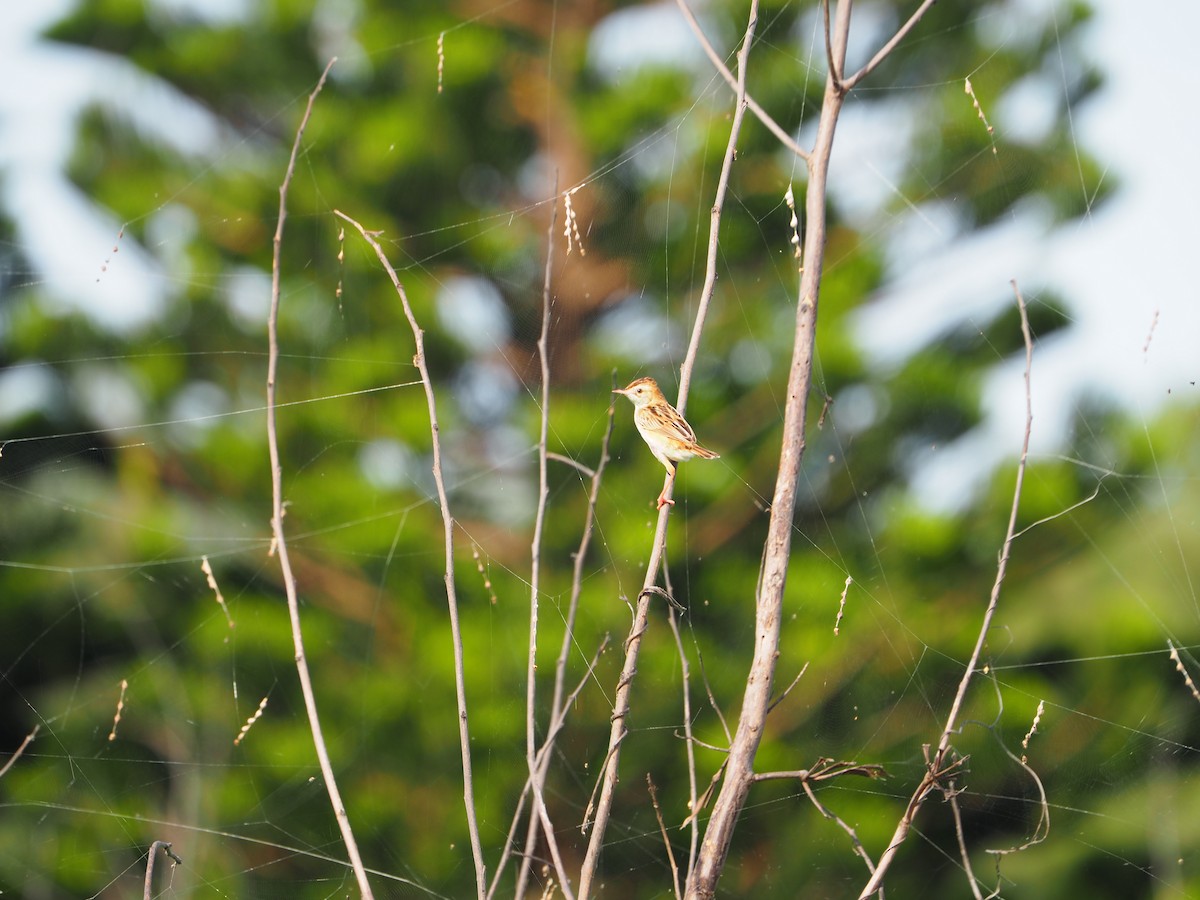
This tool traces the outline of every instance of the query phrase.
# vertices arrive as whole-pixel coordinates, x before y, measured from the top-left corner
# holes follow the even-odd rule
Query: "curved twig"
[[[426,397],[431,434],[433,462],[432,467],[443,524],[445,567],[444,579],[452,640],[464,791],[464,805],[475,869],[477,893],[480,900],[486,897],[486,875],[474,802],[470,739],[465,688],[464,654],[454,574],[453,542],[454,524],[450,513],[441,460],[441,444],[435,396],[426,360],[422,330],[416,319],[403,286],[377,239],[377,233],[368,231],[358,221],[335,209],[334,214],[355,227],[374,252],[393,283],[414,338],[416,352],[413,361],[420,374]]]
[[[148,854],[144,884],[144,900],[152,900],[153,876],[157,854],[160,849],[170,858],[175,865],[182,865],[183,861],[172,849],[172,843],[156,839],[151,845]]]
[[[284,178],[279,189],[280,200],[277,226],[274,234],[270,310],[268,320],[267,431],[272,483],[272,518],[273,546],[278,554],[287,600],[297,671],[315,749],[326,790],[362,896],[369,899],[373,896],[336,779],[323,735],[305,649],[300,619],[297,585],[290,562],[283,524],[284,510],[282,487],[282,471],[276,422],[276,389],[279,351],[278,328],[281,270],[281,249],[287,210],[287,194],[293,176],[302,138],[316,100],[336,59],[335,56],[327,65],[310,96],[302,119],[296,133]]]

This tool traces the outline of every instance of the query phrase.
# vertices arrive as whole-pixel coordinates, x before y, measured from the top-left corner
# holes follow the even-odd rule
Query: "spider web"
[[[884,767],[889,778],[837,777],[813,790],[878,859],[926,766],[921,744],[936,743],[993,579],[1023,426],[1023,364],[1009,278],[1026,294],[1040,339],[1033,359],[1034,449],[1010,574],[956,746],[961,827],[942,803],[927,804],[888,885],[899,892],[963,890],[962,831],[977,878],[1004,896],[1200,894],[1192,855],[1195,805],[1199,600],[1190,569],[1195,533],[1194,318],[1170,244],[1144,288],[1111,262],[1127,221],[1166,181],[1133,182],[1123,145],[1097,176],[1088,164],[1096,101],[1080,104],[1090,46],[1102,47],[1120,99],[1138,66],[1116,56],[1106,6],[1094,32],[1067,27],[1066,11],[1013,3],[969,20],[993,50],[946,80],[901,79],[848,107],[836,143],[815,397],[832,401],[810,425],[777,685],[801,678],[773,712],[758,763],[763,771],[816,768],[820,758]],[[214,231],[273,231],[270,213],[213,209],[195,201],[214,173],[238,168],[272,191],[281,174],[256,155],[256,143],[298,117],[305,91],[301,83],[246,140],[214,126],[200,143],[173,142],[154,116],[205,116],[179,91],[128,127],[180,155],[131,217],[49,182],[71,227],[54,236],[28,177],[10,196],[0,386],[5,750],[38,731],[0,781],[5,800],[0,887],[15,896],[129,896],[141,886],[152,841],[169,841],[184,865],[158,855],[155,896],[346,896],[356,889],[310,746],[264,497],[265,269],[195,249]],[[438,517],[420,383],[383,272],[327,210],[351,207],[321,169],[334,143],[313,124],[285,242],[281,411],[289,544],[297,558],[306,640],[331,753],[379,896],[467,896],[474,885],[462,808]],[[559,238],[549,417],[551,464],[540,593],[539,698],[546,703],[574,589],[582,599],[567,646],[567,687],[580,686],[555,749],[545,798],[571,873],[577,872],[588,839],[579,833],[604,756],[623,641],[653,535],[660,472],[618,405],[591,545],[576,586],[570,571],[608,423],[610,382],[653,373],[671,395],[701,279],[707,220],[730,95],[668,9],[634,7],[596,28],[588,63],[607,91],[652,96],[653,65],[686,71],[687,96],[563,184],[580,218],[571,255]],[[686,414],[721,461],[681,465],[666,559],[689,675],[685,683],[663,602],[646,635],[599,886],[611,895],[671,896],[672,865],[644,779],[653,779],[676,862],[686,863],[690,841],[685,715],[694,727],[699,792],[719,768],[736,717],[754,635],[753,595],[771,495],[796,289],[783,187],[804,180],[797,160],[750,144],[745,167],[770,174],[774,200],[743,175],[730,195],[718,306]],[[509,192],[481,165],[461,176],[491,206],[381,235],[434,339],[463,609],[476,802],[489,877],[496,871],[524,776],[525,674],[540,388],[530,350],[541,324],[539,251],[553,198],[554,165],[532,157]],[[752,790],[721,886],[727,896],[856,895],[868,877],[845,830],[823,817],[793,780]],[[958,170],[943,175],[918,145],[924,117],[961,116],[961,131],[985,129],[961,85],[971,77],[995,132],[963,165],[1001,176],[1056,127],[1054,96],[1064,107],[1074,215],[1062,218],[1035,197],[974,229]],[[455,89],[473,48],[518,31],[513,4],[370,51],[347,32],[336,49],[353,75],[398,59]],[[806,72],[789,112],[809,139],[823,58],[819,14],[787,8],[768,13],[750,67]],[[1052,71],[1032,72],[1000,101],[983,93],[989,70],[1030,36],[1034,11],[1056,37]],[[850,59],[867,55],[893,25],[882,11],[864,8]],[[616,286],[583,315],[567,307],[572,277]],[[654,194],[635,230],[610,210],[637,188]],[[704,25],[732,47],[741,14],[712,9]],[[631,259],[624,279],[605,281],[587,259]],[[106,98],[146,96],[132,66],[114,66],[127,79]],[[532,891],[554,880],[539,840]],[[496,895],[510,895],[520,858],[511,858]],[[1051,825],[1042,832],[1038,783],[1044,784]],[[569,77],[547,50],[548,81]],[[333,116],[339,101],[331,90],[316,106]]]

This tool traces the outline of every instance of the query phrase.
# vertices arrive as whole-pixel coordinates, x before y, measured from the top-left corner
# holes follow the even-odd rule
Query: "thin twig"
[[[846,93],[842,81],[842,74],[841,67],[835,59],[831,34],[829,0],[822,0],[822,9],[824,36],[824,45],[826,53],[828,71],[830,80],[838,93]]]
[[[34,729],[27,735],[2,768],[0,768],[0,778],[4,777],[24,752],[28,746],[36,737],[40,729],[40,725],[35,725]]]
[[[745,111],[747,107],[746,85],[748,57],[757,23],[758,9],[757,0],[751,0],[749,19],[737,57],[737,72],[736,95],[732,124],[710,213],[710,227],[706,257],[705,278],[698,300],[697,309],[687,352],[681,368],[680,383],[676,408],[681,414],[685,413],[691,377],[697,356],[709,306],[715,291],[721,220]]]
[[[937,0],[923,0],[922,4],[881,48],[868,63],[848,78],[842,80],[842,87],[847,92],[851,90],[874,70],[898,45],[916,25],[929,9],[935,4]]]
[[[539,752],[538,776],[544,785],[552,748],[568,709],[586,682],[582,681],[573,693],[564,700],[566,668],[574,641],[574,630],[583,584],[583,570],[595,525],[595,512],[604,471],[610,459],[609,451],[615,418],[615,397],[610,402],[605,433],[602,439],[600,458],[595,471],[589,469],[591,480],[587,509],[579,546],[574,555],[572,586],[565,619],[563,636],[559,654],[556,661],[553,695],[551,703],[551,726]],[[528,877],[530,860],[527,852],[523,858],[514,896],[519,900],[523,897]],[[505,864],[511,845],[511,831],[501,863],[501,868]],[[532,821],[525,845],[528,849],[533,843]],[[489,899],[495,891],[499,878],[499,871],[489,890]],[[607,646],[609,639],[606,635],[601,651]],[[588,678],[595,664],[594,660],[587,673]],[[613,371],[613,385],[617,385]]]
[[[683,723],[683,734],[686,745],[688,784],[688,810],[695,808],[698,800],[697,771],[696,765],[693,720],[690,697],[690,668],[679,627],[679,618],[672,609],[669,614],[668,619],[680,661]],[[694,867],[699,844],[698,821],[693,817],[689,823],[690,837],[688,863],[686,872],[689,876]],[[675,893],[680,896],[677,884]]]
[[[559,881],[559,886],[566,900],[574,898],[546,807],[542,789],[543,781],[538,777],[536,761],[536,685],[538,624],[540,604],[540,559],[547,498],[549,493],[547,456],[549,423],[550,379],[548,344],[552,305],[551,286],[553,263],[554,232],[556,227],[557,205],[553,204],[551,208],[544,277],[541,332],[537,342],[542,384],[539,444],[539,491],[531,549],[530,608],[529,640],[527,666],[526,757],[533,799],[528,841],[526,845],[527,861],[536,833],[535,821],[540,823]],[[558,181],[556,172],[554,194],[558,195]],[[520,886],[517,897],[524,892]],[[523,874],[529,869],[522,865]]]
[[[552,719],[546,739],[539,751],[538,762],[538,769],[544,781],[547,763],[554,741],[565,726],[566,710],[572,706],[583,689],[592,678],[600,657],[607,648],[611,637],[606,634],[592,658],[583,675],[571,692],[567,695],[557,716]],[[492,900],[498,888],[500,879],[508,860],[511,856],[517,827],[524,817],[524,805],[531,788],[531,781],[527,778],[522,790],[509,828],[501,855],[501,859],[487,893],[487,900]],[[523,865],[532,858],[526,852],[523,856]]]
[[[1039,795],[1039,818],[1032,835],[1025,841],[1015,847],[999,849],[990,848],[985,852],[998,856],[1002,856],[1020,852],[1042,842],[1048,837],[1050,829],[1050,808],[1044,786],[1040,778],[1024,757],[1019,757],[1006,748],[1002,743],[1000,748],[1016,763],[1023,768],[1036,785]]]
[[[273,243],[271,298],[268,326],[269,349],[268,360],[266,419],[272,483],[272,519],[273,545],[278,554],[287,600],[297,670],[314,745],[326,790],[362,896],[369,899],[373,896],[367,876],[337,783],[321,727],[311,676],[307,662],[300,617],[297,586],[291,565],[283,526],[284,512],[281,464],[276,419],[276,397],[279,351],[278,322],[282,260],[281,249],[287,210],[287,193],[294,174],[302,139],[316,100],[336,59],[335,56],[327,65],[310,96],[294,140],[284,178],[279,189],[279,212]]]
[[[450,512],[442,465],[442,453],[435,395],[426,360],[422,330],[416,319],[401,281],[376,238],[376,233],[367,231],[362,224],[337,209],[333,213],[356,228],[374,252],[393,283],[414,338],[416,352],[412,360],[419,371],[426,396],[432,443],[432,472],[436,486],[443,525],[445,568],[444,579],[451,632],[454,663],[457,709],[463,772],[464,805],[475,870],[477,894],[481,900],[486,896],[486,875],[474,801],[469,725],[465,686],[464,654],[454,573],[454,523]]]
[[[159,840],[152,842],[148,855],[144,885],[144,900],[151,900],[152,895],[153,875],[157,854],[159,849],[177,865],[182,865],[182,859],[173,852],[171,843]]]
[[[600,777],[600,796],[580,878],[579,896],[585,900],[589,895],[606,833],[618,777],[620,747],[628,731],[626,719],[629,711],[631,688],[636,672],[641,639],[647,627],[651,596],[645,589],[653,586],[664,551],[670,505],[664,505],[660,511],[642,590],[639,595],[629,638],[626,642],[626,655],[616,692],[608,749]],[[710,299],[715,288],[717,247],[721,214],[746,106],[746,64],[757,21],[758,0],[752,0],[747,26],[738,55],[738,88],[729,138],[710,219],[710,237],[705,282],[699,301],[690,344],[682,366],[677,409],[682,413],[686,406],[687,394]],[[667,484],[674,482],[668,475]]]
[[[736,91],[738,82],[737,78],[728,68],[711,44],[685,0],[675,0],[677,4],[709,60],[728,85]],[[794,140],[753,97],[747,94],[746,99],[747,107],[759,120],[779,141],[799,158],[807,160],[809,153]]]
[[[727,720],[717,701],[713,692],[711,683],[708,678],[703,655],[697,647],[697,659],[700,669],[702,683],[705,689],[707,698],[719,721],[726,741],[726,747],[722,748],[722,752],[728,752],[728,747],[732,742],[733,736],[729,728]]]
[[[853,761],[840,761],[822,757],[812,768],[808,769],[776,771],[755,773],[751,776],[753,781],[760,782],[771,780],[789,780],[794,779],[809,783],[817,783],[851,775],[873,779],[882,779],[888,777],[886,769],[880,764],[864,764]]]
[[[653,807],[667,854],[672,874],[674,895],[678,900],[682,898],[679,875],[679,870],[657,797],[657,790],[650,773],[646,773],[646,780]]]
[[[955,833],[963,868],[968,880],[969,885],[975,900],[984,900],[970,860],[970,856],[966,841],[963,825],[960,806],[958,802],[959,791],[951,779],[949,786],[948,800],[955,823]]]
[[[860,893],[860,900],[864,900],[877,891],[899,848],[906,838],[924,800],[932,790],[940,787],[940,774],[946,771],[946,763],[952,736],[958,729],[958,722],[968,689],[978,668],[980,658],[997,608],[1014,540],[1022,490],[1027,464],[1032,424],[1031,372],[1033,345],[1025,301],[1015,281],[1013,287],[1020,316],[1025,349],[1025,368],[1024,372],[1026,413],[1024,433],[1006,535],[999,556],[996,575],[987,607],[983,616],[972,653],[959,684],[934,754],[920,783],[912,795],[873,876]]]
[[[581,473],[589,478],[593,478],[596,474],[595,471],[582,463],[563,454],[552,452],[546,452],[547,459],[563,463],[574,468]]]
[[[807,670],[809,663],[807,660],[791,683],[780,694],[777,698],[770,702],[767,710],[768,714],[772,711],[783,701],[799,682]]]
[[[809,780],[805,779],[801,783],[804,790],[809,799],[821,815],[838,825],[850,838],[854,852],[863,860],[868,872],[873,872],[875,867],[873,861],[860,840],[855,829],[821,803],[812,789]]]

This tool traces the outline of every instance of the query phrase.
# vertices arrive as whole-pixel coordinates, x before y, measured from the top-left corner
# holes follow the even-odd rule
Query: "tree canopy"
[[[526,778],[526,669],[542,388],[538,345],[549,240],[549,486],[540,554],[537,688],[545,701],[563,645],[571,702],[544,788],[559,847],[577,869],[588,840],[580,831],[605,754],[624,641],[650,549],[661,470],[610,391],[649,374],[673,397],[704,274],[704,246],[734,99],[675,6],[626,3],[252,3],[221,18],[186,4],[82,3],[37,39],[96,82],[74,129],[62,181],[117,228],[107,258],[74,261],[94,276],[70,295],[32,237],[31,210],[6,206],[1,334],[3,448],[0,458],[3,749],[40,730],[1,782],[0,888],[24,897],[127,896],[141,884],[151,842],[169,840],[185,864],[158,878],[159,894],[324,897],[355,889],[312,750],[271,526],[271,478],[264,418],[271,265],[281,179],[310,90],[336,55],[302,140],[280,253],[278,413],[285,519],[318,706],[348,815],[380,896],[469,896],[473,891],[429,418],[404,309],[373,251],[337,209],[371,230],[396,270],[424,334],[454,529],[477,810],[489,879],[505,859],[498,896],[512,895],[521,852],[533,856],[537,892],[552,874],[544,841],[501,854]],[[845,134],[894,145],[894,172],[863,172],[835,146],[813,395],[788,574],[778,688],[800,679],[772,711],[758,758],[763,771],[816,770],[824,759],[860,769],[811,787],[775,780],[756,786],[740,820],[721,885],[725,896],[856,896],[869,875],[836,815],[877,858],[923,773],[987,603],[1014,487],[1010,464],[956,514],[930,512],[909,487],[924,454],[967,433],[984,417],[983,378],[1024,355],[1017,310],[943,330],[941,339],[881,372],[856,339],[853,319],[911,263],[906,228],[934,218],[942,240],[968,240],[1032,203],[1069,228],[1117,185],[1066,122],[1101,83],[1102,62],[1085,55],[1086,5],[1066,2],[1040,18],[1018,3],[942,0],[846,100]],[[1060,457],[1034,460],[1026,481],[1003,604],[957,738],[961,821],[930,803],[886,882],[894,896],[962,894],[961,832],[977,877],[1007,897],[1124,896],[1200,890],[1193,858],[1198,699],[1184,683],[1200,622],[1190,560],[1197,446],[1186,410],[1131,423],[1093,399]],[[804,194],[804,166],[757,117],[746,115],[721,226],[718,279],[685,415],[721,460],[681,464],[664,563],[680,629],[678,650],[660,597],[645,635],[598,891],[608,896],[670,896],[672,868],[645,780],[650,775],[675,856],[687,859],[689,798],[720,771],[754,640],[754,594],[777,466],[798,274],[785,189]],[[749,56],[747,91],[787,134],[809,143],[826,78],[821,6],[764,1]],[[998,110],[1017,91],[1039,90],[1058,112],[1045,134],[1011,140]],[[695,8],[703,32],[730,69],[750,5],[719,2]],[[909,13],[894,3],[857,8],[850,59],[861,66]],[[1030,285],[1030,319],[1040,345],[1071,325],[1068,304]],[[106,288],[133,278],[147,305],[136,315]],[[595,470],[601,467],[590,547],[579,557]],[[1020,853],[994,855],[1043,835],[1041,785],[1049,795],[1050,836]],[[689,785],[684,719],[692,722],[697,786]],[[1011,290],[988,282],[962,302]]]

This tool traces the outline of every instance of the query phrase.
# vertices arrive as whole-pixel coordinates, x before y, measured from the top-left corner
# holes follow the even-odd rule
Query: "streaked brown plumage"
[[[676,470],[675,463],[698,457],[704,459],[716,459],[720,456],[698,444],[694,430],[677,410],[668,402],[653,378],[638,378],[625,388],[612,391],[630,398],[635,407],[634,418],[636,427],[654,455],[665,467],[670,477],[657,501],[658,508],[675,503],[665,495],[673,482]]]

